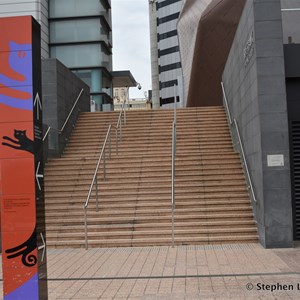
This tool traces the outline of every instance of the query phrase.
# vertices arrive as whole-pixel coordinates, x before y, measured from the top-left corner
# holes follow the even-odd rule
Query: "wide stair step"
[[[172,241],[171,170],[171,155],[173,110],[150,110],[148,111],[130,111],[126,113],[126,126],[122,125],[122,142],[119,143],[118,157],[116,153],[115,130],[112,126],[111,139],[111,158],[108,157],[108,148],[106,154],[106,180],[103,179],[103,167],[101,163],[98,175],[99,210],[97,211],[95,185],[92,191],[87,210],[87,227],[89,247],[147,246],[170,245]],[[220,107],[177,109],[177,148],[175,166],[175,211],[174,215],[175,241],[176,245],[258,242],[257,230],[239,155],[234,151],[224,109]],[[96,112],[81,114],[63,155],[59,158],[50,160],[45,169],[45,183],[47,243],[49,247],[63,248],[68,247],[85,247],[84,207],[97,162],[109,124],[115,125],[120,112]]]

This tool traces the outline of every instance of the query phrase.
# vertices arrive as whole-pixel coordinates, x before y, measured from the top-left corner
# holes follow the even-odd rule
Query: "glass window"
[[[73,20],[61,21],[50,22],[50,42],[53,43],[83,42],[88,41],[98,41],[102,40],[108,43],[109,35],[108,31],[107,31],[106,27],[102,26],[100,20],[101,19],[94,19]]]
[[[73,71],[75,74],[89,86],[90,86],[91,92],[92,93],[105,93],[110,96],[112,96],[111,91],[111,87],[112,83],[111,82],[111,78],[107,77],[104,72],[100,69],[93,69],[91,70],[77,70]]]
[[[51,46],[51,57],[58,59],[69,68],[90,67],[94,67],[101,66],[106,67],[109,71],[111,68],[111,55],[107,54],[104,47],[100,44],[84,44],[80,45],[71,45]]]
[[[98,15],[102,12],[107,12],[107,10],[99,0],[90,0],[86,1],[82,0],[50,0],[49,6],[49,10],[50,18],[58,18],[76,16],[89,16]]]

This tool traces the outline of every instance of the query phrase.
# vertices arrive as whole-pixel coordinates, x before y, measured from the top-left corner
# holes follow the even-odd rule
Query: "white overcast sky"
[[[130,70],[136,81],[142,85],[141,92],[136,88],[130,88],[130,98],[144,98],[144,91],[147,91],[151,89],[151,74],[150,51],[149,15],[148,12],[148,0],[111,0],[112,10],[112,23],[113,45],[113,71]]]

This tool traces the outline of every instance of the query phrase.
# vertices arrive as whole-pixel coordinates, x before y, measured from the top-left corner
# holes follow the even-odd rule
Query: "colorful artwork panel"
[[[37,216],[37,207],[44,207],[43,184],[42,116],[42,102],[40,97],[41,93],[40,26],[32,17],[22,17],[0,18],[0,182],[2,253],[3,275],[3,288],[4,300],[17,299],[28,300],[47,299],[47,278],[45,238],[45,228],[44,211]]]

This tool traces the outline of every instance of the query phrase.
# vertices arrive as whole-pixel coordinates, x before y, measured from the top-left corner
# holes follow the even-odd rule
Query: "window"
[[[60,43],[77,42],[94,41],[98,41],[102,40],[108,43],[109,41],[109,33],[105,26],[101,23],[100,18],[94,18],[90,19],[69,20],[50,22],[50,37],[51,38],[50,43]]]
[[[99,15],[102,11],[106,11],[106,10],[99,0],[90,0],[86,1],[80,0],[51,0],[49,6],[49,12],[50,18],[59,18],[79,16],[86,16]]]
[[[71,45],[51,46],[51,57],[57,58],[65,64],[69,68],[93,67],[97,66],[101,66],[106,67],[109,71],[111,68],[110,55],[104,52],[105,50],[103,46],[99,43],[100,44],[91,44]]]

